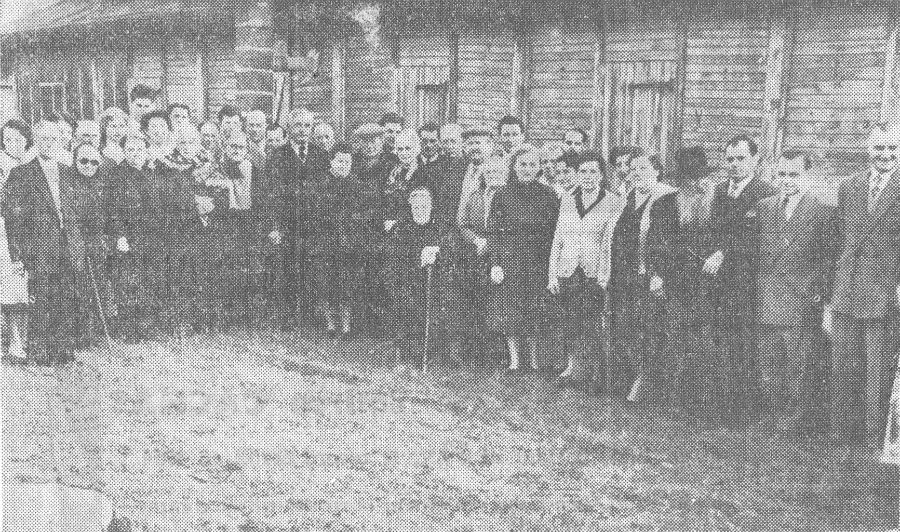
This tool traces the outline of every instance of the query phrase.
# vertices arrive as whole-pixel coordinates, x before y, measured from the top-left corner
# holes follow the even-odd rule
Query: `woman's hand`
[[[123,236],[118,238],[117,243],[116,249],[121,253],[127,253],[130,251],[130,247],[128,241],[126,237]]]
[[[492,266],[490,273],[491,281],[495,284],[501,284],[504,279],[504,272],[501,266]]]
[[[560,294],[560,286],[558,278],[554,276],[549,280],[548,285],[548,289],[551,294],[555,296]]]

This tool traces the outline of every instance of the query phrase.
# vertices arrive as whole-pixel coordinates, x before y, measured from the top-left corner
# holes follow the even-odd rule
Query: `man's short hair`
[[[462,136],[463,141],[473,137],[493,137],[493,131],[486,126],[473,126],[463,131]]]
[[[190,109],[187,104],[181,103],[172,103],[167,107],[166,114],[170,117],[174,109],[183,109],[190,114]]]
[[[275,124],[269,124],[266,129],[268,133],[268,131],[274,131],[281,130],[283,134],[284,133],[285,133],[284,127],[277,123],[273,123]]]
[[[497,128],[496,128],[498,133],[502,131],[502,127],[506,125],[517,125],[523,134],[525,129],[523,122],[518,118],[510,115],[506,115],[498,121]]]
[[[352,146],[348,143],[341,142],[336,144],[331,151],[329,155],[329,161],[333,160],[336,155],[341,154],[346,154],[353,155],[353,150]]]
[[[736,147],[742,143],[746,143],[748,147],[751,156],[756,156],[758,152],[758,146],[756,142],[749,136],[745,134],[741,134],[735,136],[728,141],[725,145],[726,149],[730,147]]]
[[[583,129],[575,127],[571,127],[565,130],[564,134],[571,132],[575,132],[581,136],[583,144],[587,144],[588,140],[588,136],[587,132]]]
[[[432,199],[432,194],[430,189],[426,186],[422,185],[418,185],[411,189],[408,196],[410,200],[415,197],[423,196],[427,196]]]
[[[423,131],[424,132],[434,133],[439,136],[440,132],[440,127],[434,122],[428,122],[418,127],[418,133],[420,137]]]
[[[577,170],[582,159],[582,156],[571,152],[564,152],[562,155],[555,159],[555,162],[564,164],[568,168]]]
[[[812,161],[811,157],[809,153],[801,150],[787,150],[781,154],[780,158],[788,160],[794,160],[802,157],[804,171],[805,170],[810,170],[812,167]]]
[[[629,156],[629,159],[633,159],[637,157],[641,156],[645,153],[642,148],[631,146],[620,146],[611,148],[609,155],[609,163],[614,165],[619,157],[625,156]]]
[[[228,117],[236,117],[241,118],[240,111],[235,107],[231,105],[225,105],[220,108],[217,114],[217,122],[221,124],[223,118]]]
[[[76,124],[74,117],[68,113],[64,111],[59,111],[48,114],[45,119],[50,122],[57,123],[64,122],[69,125],[72,129],[74,131]]]
[[[144,144],[145,148],[149,148],[150,144],[149,139],[144,134],[133,131],[131,131],[124,135],[120,141],[120,146],[123,150],[129,140],[141,140]]]
[[[315,119],[315,115],[312,111],[307,108],[303,107],[298,107],[290,110],[287,116],[288,125],[295,122],[306,116],[309,116]]]
[[[396,113],[390,112],[384,114],[379,121],[378,124],[383,127],[389,123],[401,124],[401,127],[405,127],[405,119]]]
[[[129,102],[133,102],[138,99],[145,99],[154,100],[156,96],[157,91],[144,84],[136,84],[131,90],[129,94]]]
[[[577,167],[579,167],[583,164],[591,162],[597,162],[600,170],[605,176],[607,172],[607,166],[606,162],[600,153],[600,152],[592,150],[587,150],[577,157]]]
[[[168,114],[164,111],[158,110],[156,111],[152,111],[146,114],[141,118],[140,123],[140,127],[142,131],[147,131],[149,127],[150,121],[157,118],[164,120],[168,128],[171,129],[171,123]]]

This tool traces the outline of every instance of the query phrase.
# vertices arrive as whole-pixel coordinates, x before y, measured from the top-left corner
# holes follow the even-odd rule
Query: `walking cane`
[[[105,314],[100,297],[96,279],[93,271],[92,262],[89,256],[86,256],[86,261],[94,295],[96,301],[98,313],[100,318],[105,339],[108,349],[111,348],[112,343]]]
[[[422,372],[427,374],[429,345],[430,345],[431,327],[430,323],[431,317],[431,298],[433,279],[433,265],[429,264],[426,268],[426,279],[425,296],[426,300],[425,305],[425,334],[424,347],[422,357]]]

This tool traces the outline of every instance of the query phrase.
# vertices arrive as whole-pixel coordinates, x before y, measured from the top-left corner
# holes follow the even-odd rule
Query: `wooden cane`
[[[96,279],[93,271],[92,262],[90,256],[85,257],[92,288],[97,306],[98,313],[100,318],[105,339],[108,349],[111,348],[112,342],[111,337],[109,333],[107,321],[100,297]]]
[[[427,374],[428,368],[428,355],[430,342],[431,330],[430,322],[431,318],[431,297],[433,277],[433,265],[429,264],[426,268],[425,305],[425,334],[424,347],[422,357],[422,372]]]

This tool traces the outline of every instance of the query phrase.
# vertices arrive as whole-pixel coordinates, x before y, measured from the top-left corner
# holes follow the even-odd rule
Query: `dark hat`
[[[677,175],[672,177],[679,181],[687,181],[705,178],[709,174],[711,170],[708,163],[705,151],[702,146],[692,146],[680,150],[677,160]]]

